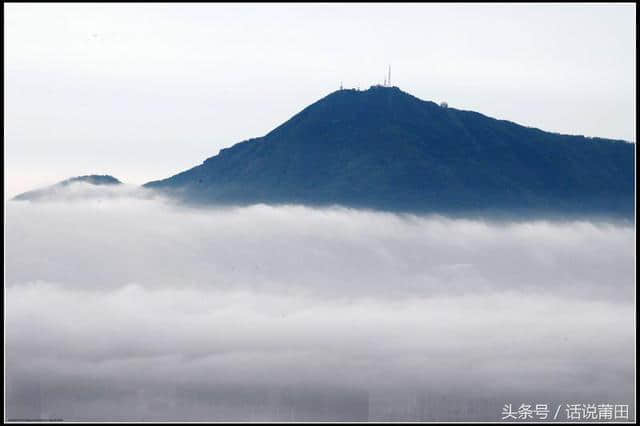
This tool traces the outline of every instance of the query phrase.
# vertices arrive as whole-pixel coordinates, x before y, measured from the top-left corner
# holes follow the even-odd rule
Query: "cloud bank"
[[[634,395],[634,227],[603,222],[530,222],[510,223],[390,214],[336,208],[314,209],[299,206],[193,209],[175,206],[162,199],[139,198],[126,191],[112,198],[90,197],[78,202],[8,203],[6,212],[5,295],[7,418],[62,418],[69,420],[411,420],[499,419],[503,403],[604,402],[631,403]]]

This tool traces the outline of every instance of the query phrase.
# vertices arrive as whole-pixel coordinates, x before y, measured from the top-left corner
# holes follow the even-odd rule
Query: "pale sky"
[[[220,149],[249,138],[262,136],[308,105],[337,89],[342,81],[345,86],[365,88],[381,82],[389,64],[392,68],[392,83],[415,96],[550,131],[635,141],[635,64],[636,58],[635,5],[476,5],[468,4],[446,5],[300,5],[134,4],[5,4],[5,129],[5,185],[6,197],[69,177],[89,173],[110,174],[128,183],[140,184],[171,175],[200,163]]]

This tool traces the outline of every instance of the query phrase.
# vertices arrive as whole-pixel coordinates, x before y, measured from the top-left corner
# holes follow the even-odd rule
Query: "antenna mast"
[[[388,70],[388,75],[387,82],[390,87],[391,85],[391,69],[390,64]]]

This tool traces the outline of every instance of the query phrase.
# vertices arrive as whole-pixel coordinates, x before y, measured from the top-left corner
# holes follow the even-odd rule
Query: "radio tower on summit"
[[[388,70],[387,85],[390,86],[391,86],[391,68],[389,64]]]

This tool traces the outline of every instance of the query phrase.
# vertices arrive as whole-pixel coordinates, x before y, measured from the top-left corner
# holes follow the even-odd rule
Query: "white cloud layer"
[[[126,190],[123,197],[60,203],[7,203],[5,260],[7,409],[9,417],[82,419],[303,420],[352,419],[391,420],[498,419],[504,402],[601,401],[631,403],[634,386],[634,227],[599,222],[498,222],[398,215],[343,209],[313,209],[299,206],[195,209],[179,208],[160,199],[130,198]]]

